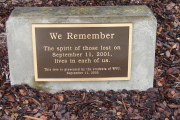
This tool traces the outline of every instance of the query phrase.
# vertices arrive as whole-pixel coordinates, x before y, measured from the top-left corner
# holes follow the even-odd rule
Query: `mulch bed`
[[[57,119],[66,120],[79,120],[83,119],[108,120],[122,119],[127,120],[131,119],[144,120],[180,120],[180,48],[180,5],[177,0],[115,0],[117,1],[109,0],[44,0],[0,0],[0,120],[59,120]],[[60,91],[54,94],[34,89],[26,85],[22,85],[10,86],[8,81],[9,77],[8,59],[6,41],[5,23],[14,7],[35,7],[52,6],[56,7],[63,6],[115,6],[117,5],[147,5],[152,10],[158,21],[156,45],[156,52],[154,82],[154,88],[151,88],[146,91],[135,91],[133,90],[129,91],[125,90],[113,91],[97,91],[89,90],[91,91],[82,90]]]

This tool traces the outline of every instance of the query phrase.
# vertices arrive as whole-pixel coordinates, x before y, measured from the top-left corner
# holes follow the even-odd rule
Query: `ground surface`
[[[0,85],[0,120],[33,120],[70,120],[92,119],[103,120],[101,119],[107,120],[122,119],[126,120],[130,119],[165,120],[180,120],[180,85],[178,84],[180,81],[180,25],[180,5],[177,0],[115,0],[117,1],[109,0],[44,0],[0,0]],[[76,91],[77,90],[69,91],[59,91],[58,93],[52,94],[31,88],[27,85],[10,86],[8,81],[9,77],[8,59],[6,41],[5,23],[14,7],[20,6],[23,7],[61,6],[99,6],[132,5],[138,5],[147,5],[152,10],[158,21],[156,49],[155,74],[154,77],[154,88],[151,88],[146,91],[129,91],[125,90],[113,91],[88,91],[84,90]]]

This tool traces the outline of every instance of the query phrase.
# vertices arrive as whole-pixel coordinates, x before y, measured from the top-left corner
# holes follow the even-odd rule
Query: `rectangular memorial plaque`
[[[130,80],[131,68],[131,59],[132,37],[132,23],[124,23],[122,24],[33,24],[32,27],[33,42],[34,58],[34,62],[35,80],[38,81],[91,81],[114,80]]]

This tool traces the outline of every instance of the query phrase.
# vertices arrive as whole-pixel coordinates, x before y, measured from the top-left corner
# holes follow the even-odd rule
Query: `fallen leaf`
[[[73,104],[78,102],[76,101],[70,101],[72,102],[67,102],[67,104]]]
[[[180,108],[180,105],[170,104],[167,105],[171,108]]]
[[[58,100],[60,100],[62,102],[64,99],[63,95],[57,95]]]
[[[176,4],[172,2],[171,2],[166,6],[167,10],[171,10]]]
[[[166,57],[170,58],[169,57],[171,56],[170,51],[166,51]]]
[[[19,91],[21,95],[25,96],[26,94],[25,90],[24,89],[20,89]]]
[[[43,119],[30,116],[26,115],[22,117],[28,118],[34,120],[43,120]]]

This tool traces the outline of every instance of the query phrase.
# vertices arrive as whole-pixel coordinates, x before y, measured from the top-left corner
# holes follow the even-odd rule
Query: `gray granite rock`
[[[155,49],[156,31],[157,23],[156,19],[148,7],[144,6],[115,6],[111,7],[49,7],[23,7],[15,8],[9,18],[6,24],[7,33],[9,61],[10,69],[10,75],[11,85],[20,84],[27,84],[34,88],[41,89],[45,91],[53,92],[57,92],[58,90],[62,90],[82,89],[84,88],[88,90],[90,89],[99,90],[108,90],[112,89],[115,90],[119,89],[138,90],[146,90],[151,87],[153,87],[154,67]],[[131,80],[127,81],[96,81],[62,82],[35,82],[34,77],[33,56],[32,41],[32,37],[31,24],[34,23],[133,23],[132,53],[132,59]]]

